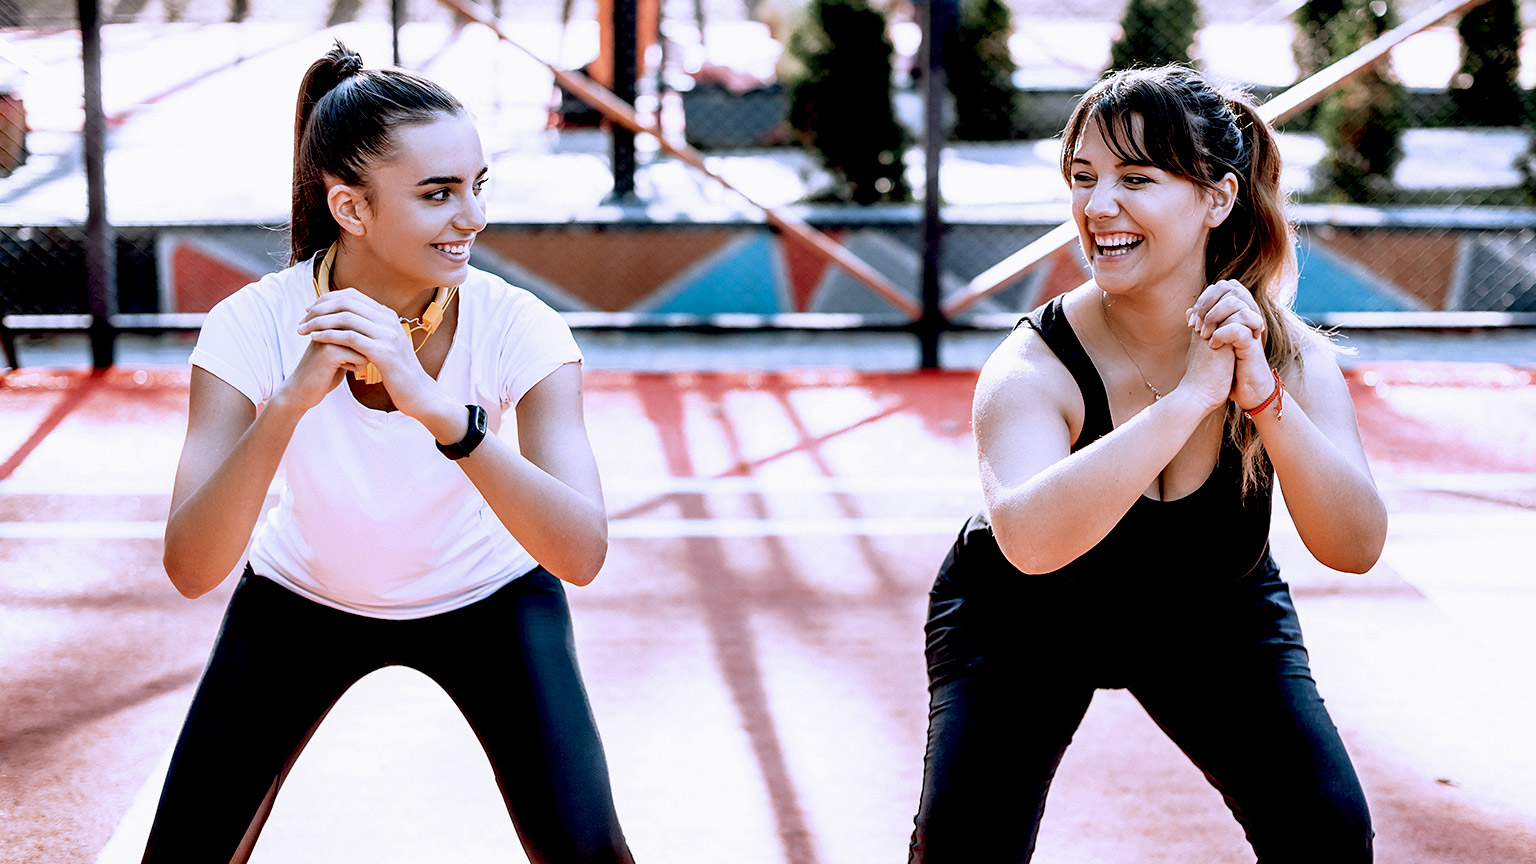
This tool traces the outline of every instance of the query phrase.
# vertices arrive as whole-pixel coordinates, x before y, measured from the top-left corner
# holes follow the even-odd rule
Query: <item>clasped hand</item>
[[[1205,354],[1230,352],[1231,360],[1226,396],[1240,407],[1254,406],[1264,401],[1274,390],[1275,384],[1263,343],[1266,323],[1251,292],[1240,281],[1229,279],[1210,284],[1198,297],[1189,312],[1189,322],[1192,329],[1191,371],[1197,371],[1194,365],[1201,347]]]
[[[370,362],[380,370],[384,385],[396,407],[404,413],[414,416],[412,408],[429,378],[416,357],[411,338],[400,325],[398,314],[354,288],[328,292],[310,305],[298,327],[298,333],[309,337],[311,342],[289,382],[306,406],[314,405],[341,382],[343,374],[348,371],[360,376]]]

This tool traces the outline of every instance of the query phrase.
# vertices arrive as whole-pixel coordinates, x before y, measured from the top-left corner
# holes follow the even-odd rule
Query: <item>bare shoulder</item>
[[[973,404],[973,416],[977,430],[995,423],[1012,423],[1022,414],[1047,414],[1066,419],[1075,436],[1082,423],[1083,407],[1081,395],[1072,376],[1040,334],[1025,323],[1015,329],[994,351],[984,365],[979,376]]]
[[[998,395],[1020,387],[1030,388],[1049,387],[1055,377],[1070,381],[1070,375],[1040,334],[1026,323],[1013,330],[993,352],[983,366],[978,381],[978,393],[987,390],[990,396],[999,391]]]

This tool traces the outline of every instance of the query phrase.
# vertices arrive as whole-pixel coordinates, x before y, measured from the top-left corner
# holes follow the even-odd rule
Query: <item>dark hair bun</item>
[[[362,71],[363,67],[363,61],[360,54],[338,43],[330,53],[337,80],[342,81]]]

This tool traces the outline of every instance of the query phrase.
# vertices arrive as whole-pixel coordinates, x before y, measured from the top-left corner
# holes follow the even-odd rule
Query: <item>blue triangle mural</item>
[[[1368,274],[1365,268],[1314,243],[1307,243],[1299,250],[1300,274],[1295,309],[1301,316],[1308,317],[1331,312],[1382,311],[1411,311],[1413,307],[1406,304]]]
[[[781,299],[781,266],[772,235],[754,232],[740,240],[732,242],[714,255],[687,271],[671,284],[660,289],[657,295],[671,295],[649,311],[658,313],[715,314],[725,313],[776,314],[785,311]]]

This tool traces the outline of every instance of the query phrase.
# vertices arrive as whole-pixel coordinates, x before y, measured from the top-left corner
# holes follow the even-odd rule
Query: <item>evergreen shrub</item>
[[[1200,26],[1200,12],[1198,0],[1130,0],[1121,18],[1121,34],[1111,45],[1110,70],[1166,65],[1172,63],[1194,67],[1193,45]]]
[[[954,100],[955,114],[954,139],[965,141],[995,141],[1015,138],[1023,124],[1024,98],[1013,82],[1017,67],[1008,48],[1008,39],[1013,29],[1010,8],[1001,0],[958,0],[958,17],[946,43],[945,62],[949,90]]]
[[[1405,90],[1383,62],[1365,71],[1330,93],[1317,109],[1313,126],[1329,149],[1318,169],[1325,186],[1322,199],[1360,203],[1384,203],[1392,197],[1391,174],[1401,156],[1400,141],[1405,122]],[[1389,0],[1311,0],[1297,11],[1298,36],[1296,52],[1298,70],[1305,77],[1360,48],[1398,23],[1395,10]]]
[[[812,0],[800,25],[793,31],[788,48],[802,69],[790,85],[789,123],[801,144],[817,151],[838,184],[818,199],[866,204],[911,201],[911,192],[904,176],[903,154],[909,142],[905,129],[897,122],[893,104],[892,65],[893,51],[884,14],[864,0]]]
[[[1457,120],[1461,125],[1507,127],[1522,125],[1524,118],[1523,94],[1518,82],[1520,38],[1521,32],[1517,0],[1488,0],[1464,14],[1457,28],[1462,44],[1462,64],[1451,85]]]

